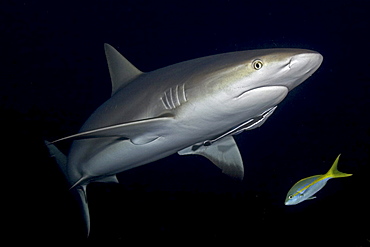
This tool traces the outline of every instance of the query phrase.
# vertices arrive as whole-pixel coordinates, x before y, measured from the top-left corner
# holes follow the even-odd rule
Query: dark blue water
[[[161,3],[142,1],[81,1],[56,3],[52,1],[3,1],[0,5],[1,54],[0,93],[1,126],[3,147],[2,176],[4,182],[2,202],[7,208],[3,213],[10,238],[57,243],[61,241],[83,239],[83,227],[77,206],[68,192],[68,188],[54,161],[50,159],[42,140],[51,140],[75,133],[91,113],[110,96],[111,85],[102,43],[110,43],[142,71],[149,71],[181,61],[218,53],[251,49],[283,47],[306,48],[321,52],[325,61],[314,75],[288,95],[269,119],[261,128],[238,135],[236,139],[244,161],[245,177],[243,182],[236,182],[221,174],[217,168],[204,158],[174,155],[151,164],[119,174],[120,185],[90,184],[88,194],[91,216],[91,235],[88,244],[103,240],[110,241],[148,240],[153,244],[167,240],[174,246],[185,241],[204,241],[209,244],[224,242],[231,246],[237,243],[246,246],[271,246],[280,244],[295,246],[369,246],[369,135],[370,78],[369,71],[369,4],[365,1],[347,1],[281,1],[168,1]],[[285,194],[295,182],[305,177],[327,172],[338,153],[342,153],[339,163],[340,170],[354,176],[330,181],[315,199],[290,207],[284,205]],[[67,154],[70,143],[66,142],[58,146]]]

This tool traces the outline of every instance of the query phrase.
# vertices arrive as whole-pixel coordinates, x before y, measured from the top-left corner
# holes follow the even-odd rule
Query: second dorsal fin
[[[128,84],[132,80],[138,76],[143,73],[139,70],[133,65],[114,48],[105,42],[104,46],[110,74],[111,78],[112,86],[112,93],[111,95],[115,94],[118,90]]]

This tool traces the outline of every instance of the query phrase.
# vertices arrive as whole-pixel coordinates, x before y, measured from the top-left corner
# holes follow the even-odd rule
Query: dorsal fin
[[[115,94],[118,90],[128,84],[132,80],[143,73],[135,67],[114,48],[105,42],[104,46],[110,74],[111,78],[112,86],[112,93],[111,95]]]

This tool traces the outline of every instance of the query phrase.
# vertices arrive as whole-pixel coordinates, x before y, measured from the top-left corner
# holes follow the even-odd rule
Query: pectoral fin
[[[207,158],[223,171],[223,173],[232,177],[242,180],[244,176],[244,171],[243,162],[238,148],[232,136],[228,136],[221,139],[211,145],[207,146],[202,145],[202,146],[194,148],[191,146],[182,150],[177,153],[183,155],[201,155]]]
[[[312,196],[314,197],[310,197],[305,200],[311,200],[316,198],[316,196]]]
[[[158,131],[164,128],[174,118],[171,116],[164,116],[160,117],[140,120],[104,127],[83,132],[79,133],[56,140],[50,143],[51,144],[65,140],[72,139],[80,139],[95,138],[112,137],[125,138],[130,139],[132,143],[140,145],[156,140],[159,136],[157,135]]]

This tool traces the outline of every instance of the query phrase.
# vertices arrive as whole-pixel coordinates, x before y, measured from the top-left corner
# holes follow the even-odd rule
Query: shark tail
[[[87,236],[89,236],[90,228],[90,220],[89,211],[86,192],[86,186],[88,185],[77,185],[80,180],[78,182],[73,185],[70,189],[71,192],[76,201],[78,202],[80,207],[80,211],[82,212],[83,218],[85,223]],[[67,181],[70,182],[68,178],[67,171],[67,159],[65,155],[53,144],[47,141],[45,141],[45,143],[48,148],[50,156],[55,158],[56,161],[60,169],[63,173]]]

